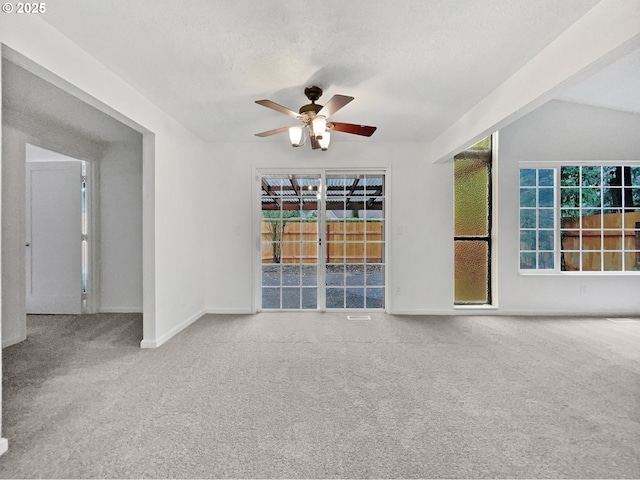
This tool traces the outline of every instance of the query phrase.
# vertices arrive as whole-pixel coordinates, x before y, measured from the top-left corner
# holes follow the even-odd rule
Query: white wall
[[[140,135],[138,141],[133,143],[111,143],[97,163],[99,170],[98,236],[99,246],[99,288],[100,296],[98,306],[100,312],[142,312],[143,303],[142,288],[142,139]]]
[[[2,128],[2,251],[1,259],[2,275],[2,331],[2,348],[26,340],[26,315],[24,249],[25,241],[25,201],[17,202],[13,199],[25,197],[25,144],[27,140],[27,136],[19,131],[3,123]],[[7,162],[8,157],[16,160]]]
[[[500,198],[498,219],[499,231],[499,303],[501,312],[528,312],[638,315],[640,311],[640,275],[573,274],[555,275],[518,275],[518,227],[519,215],[518,162],[573,161],[633,160],[640,162],[640,115],[558,101],[552,101],[500,131],[500,153],[498,173]]]

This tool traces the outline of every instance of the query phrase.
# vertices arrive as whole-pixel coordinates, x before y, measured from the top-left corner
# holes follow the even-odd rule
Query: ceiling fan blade
[[[319,143],[317,139],[313,136],[309,136],[312,149],[317,149],[321,148]]]
[[[331,130],[352,134],[370,137],[376,130],[378,128],[373,126],[359,125],[347,123],[335,122],[331,122],[332,125]]]
[[[324,106],[318,113],[318,115],[322,115],[328,117],[332,115],[353,100],[354,100],[354,97],[341,95],[334,95]]]
[[[284,127],[280,127],[280,128],[267,131],[259,133],[256,133],[255,136],[261,137],[265,137],[277,134],[282,133],[289,130],[290,126],[286,126]]]
[[[266,100],[258,100],[254,102],[258,104],[270,108],[279,112],[297,119],[299,116],[299,114],[289,109],[270,100],[264,99]]]

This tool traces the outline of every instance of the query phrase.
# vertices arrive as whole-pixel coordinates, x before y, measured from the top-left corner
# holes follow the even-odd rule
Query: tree
[[[282,240],[284,236],[285,227],[291,218],[300,218],[300,210],[262,210],[262,218],[268,220],[267,222],[269,226],[271,237],[273,263],[281,263],[282,249]]]

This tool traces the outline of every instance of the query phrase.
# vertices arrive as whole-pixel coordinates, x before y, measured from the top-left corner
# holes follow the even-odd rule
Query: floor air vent
[[[350,320],[371,320],[371,319],[370,315],[347,315],[347,319]]]

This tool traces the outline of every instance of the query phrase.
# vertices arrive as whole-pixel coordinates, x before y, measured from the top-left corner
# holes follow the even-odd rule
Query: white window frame
[[[575,161],[566,160],[558,161],[518,162],[518,224],[518,275],[584,275],[589,276],[598,275],[631,276],[640,275],[640,271],[624,270],[608,271],[604,270],[594,271],[561,271],[561,196],[560,173],[561,167],[602,166],[640,167],[640,160],[623,160]],[[554,169],[554,224],[554,269],[520,269],[520,210],[520,169]],[[623,256],[625,251],[623,240],[622,251]]]
[[[252,214],[253,220],[252,233],[255,243],[253,250],[252,271],[253,283],[252,290],[252,312],[257,313],[263,311],[262,307],[261,286],[262,275],[261,262],[261,236],[259,226],[262,217],[260,183],[263,175],[312,175],[316,174],[321,176],[321,201],[324,205],[326,198],[325,188],[327,175],[357,174],[374,175],[379,174],[384,176],[384,205],[385,217],[383,230],[384,244],[383,248],[384,264],[384,308],[360,308],[353,310],[359,313],[371,311],[389,313],[391,309],[390,281],[392,277],[390,237],[391,230],[391,167],[364,167],[355,169],[325,168],[298,168],[288,167],[262,168],[253,166],[252,173],[255,184],[253,189]],[[319,268],[318,289],[323,292],[318,299],[318,307],[315,311],[350,311],[348,308],[340,309],[327,309],[325,302],[326,276],[325,268]],[[325,215],[323,207],[319,221],[319,234],[322,241],[319,251],[319,255],[325,255],[326,242],[325,237]],[[314,311],[310,309],[292,310],[293,311]],[[286,309],[273,311],[287,311]]]

